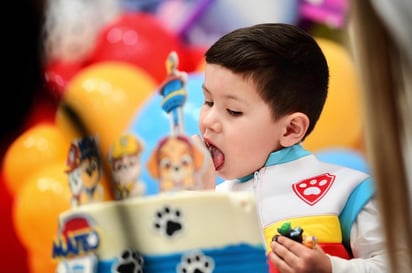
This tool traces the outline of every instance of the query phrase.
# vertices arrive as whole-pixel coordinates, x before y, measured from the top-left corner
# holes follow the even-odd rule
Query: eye
[[[166,158],[165,158],[161,160],[159,166],[160,164],[160,168],[163,169],[169,170],[170,169],[172,165],[170,160]]]
[[[98,169],[98,163],[96,159],[91,159],[90,164],[90,169],[93,171],[97,169]]]
[[[137,157],[133,156],[129,156],[131,157],[128,157],[128,163],[127,161],[128,166],[131,166],[132,167],[138,164],[138,162]]]
[[[211,101],[209,101],[205,100],[204,104],[209,107],[212,107],[213,106],[213,102]]]
[[[235,116],[235,117],[243,115],[242,114],[242,112],[230,110],[231,109],[227,109],[227,111],[231,116]]]
[[[130,167],[133,167],[137,165],[137,162],[134,160],[130,160],[128,163],[129,168]]]
[[[187,166],[191,165],[192,163],[192,157],[190,155],[186,154],[187,155],[182,156],[181,160],[181,164],[186,167]]]
[[[116,161],[113,166],[113,169],[116,171],[120,171],[121,170],[123,166],[122,165],[119,161]]]

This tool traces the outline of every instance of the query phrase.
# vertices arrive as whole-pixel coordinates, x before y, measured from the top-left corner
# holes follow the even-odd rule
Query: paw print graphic
[[[179,209],[173,209],[168,206],[166,206],[156,212],[155,219],[154,227],[168,237],[172,237],[173,236],[183,229],[183,226],[181,220],[182,215]]]
[[[323,198],[333,184],[335,177],[336,176],[328,173],[326,173],[318,176],[312,177],[301,181],[292,185],[292,187],[297,196],[309,205],[313,205]]]
[[[178,264],[176,272],[179,273],[212,273],[214,269],[214,262],[212,258],[207,256],[200,252],[195,252],[187,254],[186,255],[182,257],[181,262]]]
[[[122,273],[143,273],[143,268],[144,260],[142,256],[138,251],[131,249],[127,249],[122,252],[122,253],[118,260],[118,262],[115,266],[115,270],[111,272]]]

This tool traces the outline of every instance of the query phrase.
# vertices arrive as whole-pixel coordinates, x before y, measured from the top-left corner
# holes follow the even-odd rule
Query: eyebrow
[[[239,98],[235,96],[231,95],[224,95],[224,98],[234,100],[239,101]],[[206,87],[203,83],[202,85],[202,89],[206,92],[210,94],[211,93],[209,89],[207,88]]]

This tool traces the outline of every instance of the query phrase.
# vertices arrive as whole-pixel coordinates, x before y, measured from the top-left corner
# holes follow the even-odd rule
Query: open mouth
[[[223,153],[215,146],[209,142],[205,140],[205,144],[211,155],[215,168],[216,172],[217,171],[222,168],[225,158]]]

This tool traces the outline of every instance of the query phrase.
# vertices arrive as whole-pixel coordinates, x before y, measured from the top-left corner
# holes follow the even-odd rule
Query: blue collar
[[[279,164],[281,164],[293,161],[305,156],[309,155],[311,153],[306,150],[299,144],[295,144],[295,145],[288,147],[283,148],[270,154],[264,166],[265,167],[274,165]],[[253,178],[254,174],[255,173],[251,173],[251,174],[245,176],[238,179],[236,179],[240,182],[245,182]]]

